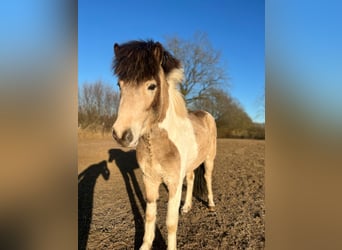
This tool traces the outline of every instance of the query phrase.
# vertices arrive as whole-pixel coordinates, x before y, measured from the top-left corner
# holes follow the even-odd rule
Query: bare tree
[[[257,114],[255,118],[265,117],[265,95],[264,93],[258,97],[255,103],[256,103],[256,106],[258,106]]]
[[[97,111],[96,96],[95,98],[94,89],[94,85],[92,84],[85,83],[82,87],[82,91],[80,97],[81,97],[79,102],[80,108],[83,112],[82,116],[81,116],[83,120],[81,122],[85,127],[92,123],[95,123],[97,120],[99,115]]]
[[[227,84],[227,77],[224,69],[220,65],[220,52],[214,49],[205,33],[196,33],[191,40],[184,40],[176,36],[166,38],[166,47],[171,51],[173,55],[183,63],[185,79],[180,86],[180,90],[186,100],[187,104],[191,106],[196,100],[208,98],[210,89]]]
[[[115,116],[119,105],[120,97],[118,93],[111,87],[113,86],[106,85],[104,91],[104,113],[109,116]]]
[[[79,123],[83,128],[87,127],[91,124],[95,129],[97,125],[98,126],[102,126],[103,129],[108,129],[114,122],[119,102],[119,94],[115,91],[111,85],[106,85],[102,81],[98,81],[92,84],[84,83],[81,90],[79,90]]]
[[[104,113],[104,84],[100,81],[98,81],[91,85],[92,89],[92,92],[95,104],[95,108],[98,115],[103,115]]]

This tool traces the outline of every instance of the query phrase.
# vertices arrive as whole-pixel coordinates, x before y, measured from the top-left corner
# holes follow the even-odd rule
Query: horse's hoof
[[[141,246],[139,250],[149,250],[151,248],[148,248]]]
[[[215,211],[215,206],[209,206],[209,212],[215,212],[216,210]]]
[[[147,246],[149,245],[145,243],[143,243],[139,250],[148,250],[152,247]]]
[[[189,212],[191,209],[191,207],[190,206],[186,207],[183,206],[181,210],[181,214],[185,214]]]

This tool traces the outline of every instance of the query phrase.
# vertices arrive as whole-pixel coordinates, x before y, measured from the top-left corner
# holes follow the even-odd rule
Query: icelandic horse
[[[192,207],[192,195],[195,177],[194,170],[204,163],[204,179],[206,184],[208,196],[208,206],[210,211],[214,211],[214,205],[212,187],[212,174],[216,152],[216,139],[217,135],[215,120],[210,114],[204,111],[191,112],[187,110],[183,97],[176,87],[182,82],[184,74],[180,61],[173,57],[160,43],[150,41],[132,41],[119,45],[115,42],[114,47],[115,58],[113,64],[114,73],[118,76],[118,83],[120,90],[120,100],[117,117],[112,130],[114,139],[124,147],[136,147],[137,160],[142,171],[146,194],[146,200],[145,229],[143,243],[140,249],[150,249],[154,240],[157,209],[157,201],[159,194],[158,188],[162,182],[167,186],[169,196],[166,222],[168,234],[167,244],[169,249],[177,249],[176,236],[183,181],[186,176],[187,188],[185,202],[181,213],[187,213]]]

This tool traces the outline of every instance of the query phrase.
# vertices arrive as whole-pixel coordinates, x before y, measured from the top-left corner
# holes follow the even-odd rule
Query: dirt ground
[[[177,236],[178,249],[264,249],[265,240],[264,173],[264,160],[265,142],[253,140],[219,139],[217,156],[215,162],[213,177],[213,189],[216,212],[209,212],[206,205],[206,201],[194,197],[192,210],[188,213],[180,215]],[[142,174],[136,162],[135,151],[120,147],[110,137],[101,139],[79,139],[78,148],[78,163],[79,249],[138,249],[142,242],[144,227],[145,192],[142,180]],[[167,233],[165,222],[167,203],[167,191],[161,184],[157,212],[156,236],[152,249],[166,249]],[[182,203],[185,197],[185,188],[183,188]]]

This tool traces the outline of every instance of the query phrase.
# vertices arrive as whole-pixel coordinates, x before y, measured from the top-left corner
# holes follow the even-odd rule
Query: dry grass
[[[112,138],[110,132],[102,132],[100,128],[95,131],[88,129],[83,129],[79,128],[78,131],[78,139],[107,139],[107,140]]]

